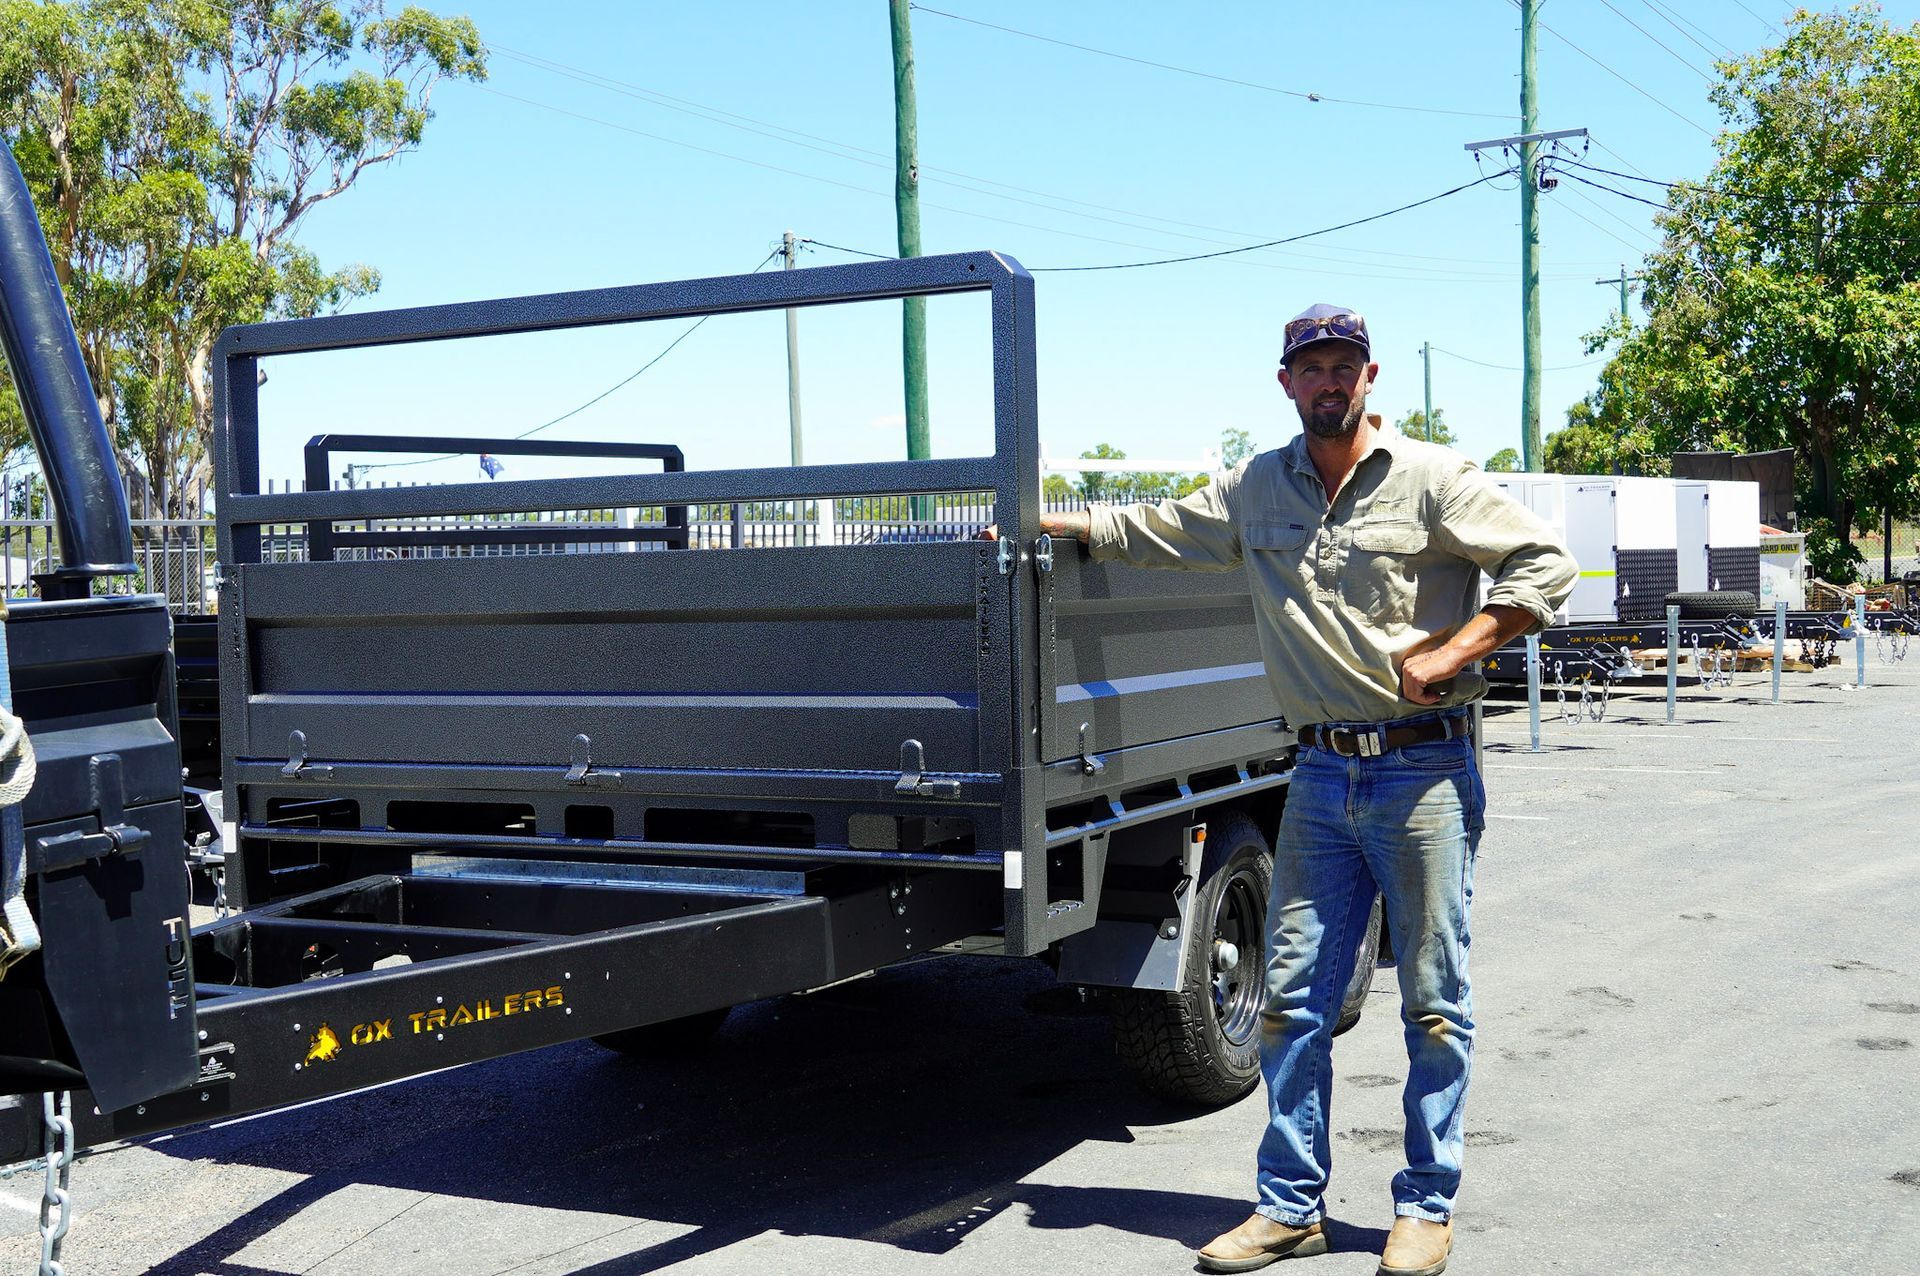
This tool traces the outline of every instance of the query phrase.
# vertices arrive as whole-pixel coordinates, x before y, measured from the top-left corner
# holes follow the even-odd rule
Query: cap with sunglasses
[[[1339,340],[1358,346],[1364,355],[1371,356],[1367,326],[1362,316],[1343,307],[1322,303],[1310,307],[1285,325],[1282,363],[1286,365],[1300,348],[1324,340]]]

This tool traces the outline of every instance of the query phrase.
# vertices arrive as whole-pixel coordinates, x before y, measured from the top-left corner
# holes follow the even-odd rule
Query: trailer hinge
[[[623,773],[616,770],[595,770],[590,758],[591,740],[587,734],[578,734],[572,739],[570,754],[571,765],[563,778],[568,785],[603,788],[617,788],[623,784]]]
[[[330,776],[333,769],[331,765],[309,763],[307,749],[307,739],[303,731],[295,730],[289,735],[287,763],[283,765],[280,772],[284,778],[294,779]]]
[[[1106,765],[1103,760],[1089,751],[1088,738],[1091,724],[1083,722],[1078,728],[1078,746],[1081,774],[1091,776],[1103,773]]]
[[[1034,556],[1037,569],[1042,573],[1052,573],[1054,562],[1053,538],[1048,534],[1044,533],[1035,541]]]
[[[997,561],[999,574],[1010,577],[1016,565],[1018,554],[1015,544],[1011,539],[1003,535],[998,540]]]
[[[894,787],[894,792],[899,796],[958,797],[962,790],[958,780],[939,780],[925,778],[924,747],[916,738],[903,741],[901,748],[901,774]]]
[[[31,867],[37,872],[51,872],[115,854],[135,856],[151,837],[147,830],[125,823],[122,758],[115,753],[92,755],[89,761],[91,801],[100,826],[98,832],[78,831],[36,839]]]

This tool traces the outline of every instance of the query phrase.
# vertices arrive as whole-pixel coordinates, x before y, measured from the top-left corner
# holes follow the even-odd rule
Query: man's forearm
[[[1091,521],[1089,510],[1082,510],[1063,513],[1045,513],[1041,515],[1040,524],[1042,532],[1051,536],[1071,538],[1085,544],[1090,541]]]
[[[1501,604],[1490,604],[1465,624],[1443,647],[1450,661],[1457,661],[1457,668],[1462,668],[1492,653],[1533,626],[1536,618],[1525,609]]]

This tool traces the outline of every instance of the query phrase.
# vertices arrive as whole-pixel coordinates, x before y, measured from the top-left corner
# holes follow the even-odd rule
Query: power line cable
[[[861,249],[844,246],[809,237],[801,242],[815,245],[819,247],[871,259],[882,260],[899,260],[895,254],[876,253]]]
[[[1569,173],[1564,174],[1579,183],[1655,208],[1660,211],[1670,213],[1674,211],[1670,206],[1664,203],[1646,199],[1634,194],[1600,183],[1592,181],[1576,173]]]
[[[1536,18],[1537,25],[1639,94],[1705,136],[1712,138],[1711,132],[1675,108],[1656,97],[1627,77],[1606,64],[1575,42]],[[1509,0],[1517,8],[1522,0]]]
[[[491,44],[487,47],[525,65],[727,127],[795,145],[837,158],[891,171],[893,159],[883,153],[673,95],[503,45]],[[965,184],[973,183],[1140,220],[1246,238],[1247,232],[1097,203],[1054,192],[1037,190],[957,170],[923,166],[920,170],[923,180],[934,180],[995,198],[1013,198]],[[1473,265],[1503,264],[1495,261],[1396,252],[1349,247],[1340,250],[1363,255]],[[1012,201],[1074,216],[1087,215],[1028,200]],[[1134,227],[1169,234],[1154,227]]]
[[[1600,0],[1601,4],[1688,69],[1698,75],[1710,86],[1715,83],[1713,77],[1709,75],[1673,49],[1612,4],[1610,0]]]
[[[1740,0],[1734,0],[1735,4],[1752,18],[1777,34],[1784,35],[1782,29],[1760,15]]]
[[[891,170],[893,160],[878,158],[882,153],[662,92],[505,45],[488,43],[486,49],[531,67],[729,127],[838,158]],[[954,171],[928,168],[922,173],[947,173],[964,181],[935,178],[955,187],[1073,217],[1082,217],[1161,235],[1220,245],[1226,241],[1086,214],[965,185],[974,182],[1149,221],[1248,238],[1248,233],[1102,205]],[[605,119],[484,85],[473,85],[483,92],[523,105],[709,155],[866,194],[886,193],[817,174],[772,164]],[[1148,246],[1102,236],[1093,236],[930,202],[927,207],[1033,230],[1117,246],[1152,250]],[[1344,246],[1334,252],[1417,261],[1433,261],[1459,265],[1503,265],[1498,261],[1403,253]],[[1421,266],[1398,266],[1400,271],[1420,271],[1431,282],[1494,282],[1483,273],[1450,271]],[[1356,263],[1312,253],[1284,255],[1346,267]],[[1336,273],[1260,262],[1263,268],[1289,268],[1301,273]],[[240,16],[212,0],[197,0],[205,7]],[[297,35],[296,29],[267,20],[265,25]],[[1390,278],[1383,275],[1357,275],[1346,269],[1346,278]]]
[[[1223,257],[1296,242],[1365,224],[1436,202],[1491,181],[1502,174],[1490,174],[1430,196],[1373,214],[1328,227],[1253,245],[1201,254],[1147,261],[1080,266],[1034,268],[1034,272],[1069,273],[1138,268],[1182,263]]]
[[[1490,369],[1515,372],[1525,370],[1517,365],[1502,365],[1476,359],[1436,346],[1431,346],[1432,351],[1463,362]],[[1609,356],[1602,357],[1578,363],[1542,367],[1542,372],[1549,372],[1590,367],[1607,361]]]
[[[791,143],[834,157],[890,170],[894,162],[877,152],[671,95],[542,57],[495,45],[491,47],[527,65],[716,123],[777,141],[790,142],[781,132],[807,141]],[[1084,200],[1054,192],[1041,191],[954,170],[921,167],[922,180],[934,180],[977,193],[1072,216],[1092,215],[966,185],[970,182],[1129,218],[1246,238],[1249,232],[1176,219]],[[1501,261],[1374,250],[1348,246],[1337,251],[1416,261],[1434,261],[1460,265],[1503,265]],[[1223,242],[1103,217],[1091,217],[1098,221],[1213,243]],[[1339,261],[1307,254],[1298,254],[1308,260]]]
[[[1580,168],[1625,180],[1641,182],[1670,190],[1695,191],[1766,202],[1809,203],[1847,206],[1920,208],[1920,200],[1885,200],[1819,196],[1796,197],[1769,194],[1683,181],[1670,181],[1618,172],[1570,159],[1561,161]]]
[[[1731,54],[1731,46],[1706,31],[1677,10],[1659,0],[1641,0],[1644,5],[1717,62],[1729,58]],[[1688,31],[1688,26],[1716,44],[1718,49],[1703,42]]]
[[[1059,273],[1066,273],[1118,269],[1130,269],[1179,263],[1221,257],[1290,243],[1369,223],[1426,205],[1487,183],[1504,174],[1489,174],[1431,196],[1374,214],[1325,228],[1254,245],[1211,253],[1148,261],[1089,266],[1045,267],[1035,269]]]
[[[482,85],[473,85],[479,90],[528,106],[716,157],[869,195],[882,195],[888,192],[858,186],[804,171],[766,163],[712,148],[698,145]],[[970,209],[923,201],[923,206],[1011,226],[1107,245],[1153,251],[1153,246],[1026,222]],[[1288,270],[1297,273],[1326,273],[1348,278],[1393,278],[1424,282],[1505,282],[1508,276],[1495,277],[1460,274],[1449,276],[1433,272],[1410,278],[1406,275],[1361,275],[1349,269],[1333,272],[1276,263],[1250,263],[1264,268]],[[1309,237],[1302,236],[1259,244],[1233,246],[1216,252],[1156,260],[1137,264],[1161,264],[1237,254],[1271,247]],[[1094,267],[1040,267],[1039,270],[1113,269],[1119,266]],[[1482,180],[1506,176],[1505,170]],[[1449,191],[1430,198],[1437,199],[1456,192]],[[1476,182],[1455,189],[1460,190],[1480,183]],[[1399,267],[1401,271],[1421,268]],[[1429,200],[1405,206],[1414,207]]]
[[[1621,216],[1613,210],[1573,187],[1566,187],[1562,192],[1579,198],[1630,232],[1636,234],[1649,234],[1648,228],[1643,224],[1632,222]]]
[[[1635,254],[1645,255],[1649,250],[1646,245],[1633,243],[1613,230],[1588,217],[1578,209],[1566,204],[1560,204],[1561,209],[1609,237]],[[1601,211],[1605,211],[1598,203],[1580,192],[1568,188],[1560,193],[1577,195],[1591,207]]]
[[[1599,139],[1589,134],[1587,140],[1591,144],[1599,147],[1627,167],[1646,177],[1646,174],[1629,160]]]
[[[710,313],[698,319],[643,365],[617,383],[570,410],[512,437],[516,440],[527,438],[573,417],[604,400],[654,367],[683,342],[716,316]],[[406,461],[363,465],[352,467],[364,471],[404,468],[462,457],[466,453],[452,453]],[[777,246],[748,273],[757,273],[785,250]]]
[[[1517,118],[1515,114],[1479,112],[1404,104],[1337,98],[1315,92],[1284,88],[1142,58],[1009,27],[914,3],[911,9],[1020,37],[1143,66],[1313,102],[1432,114],[1511,121]]]
[[[1638,203],[1644,204],[1664,212],[1676,214],[1680,211],[1668,205],[1645,199],[1635,194],[1584,178],[1576,173],[1568,172],[1563,175],[1583,184]],[[1893,244],[1920,243],[1920,236],[1876,236],[1863,234],[1850,237],[1862,243]]]

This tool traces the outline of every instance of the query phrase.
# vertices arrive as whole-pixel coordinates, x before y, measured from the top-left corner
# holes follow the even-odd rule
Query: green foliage
[[[1837,584],[1850,584],[1858,580],[1865,560],[1860,550],[1827,518],[1816,516],[1802,519],[1799,528],[1805,534],[1808,569],[1812,576]]]
[[[443,78],[484,79],[485,53],[473,23],[410,6],[390,16],[381,2],[341,6],[328,0],[68,0],[64,3],[0,0],[0,128],[29,182],[104,418],[129,473],[142,473],[160,507],[177,510],[179,494],[206,475],[212,409],[209,376],[213,341],[227,324],[326,313],[378,288],[378,274],[364,265],[329,270],[293,239],[309,211],[348,190],[367,170],[418,147],[430,117],[431,92]],[[25,432],[13,395],[0,393],[0,451],[21,445]]]
[[[1230,428],[1223,431],[1221,439],[1221,453],[1224,468],[1232,469],[1255,454],[1257,449],[1250,432],[1240,429]]]
[[[1408,412],[1397,422],[1395,428],[1405,436],[1451,447],[1458,442],[1455,435],[1444,419],[1444,409],[1435,409],[1430,429],[1424,411],[1416,409]]]
[[[1500,450],[1487,459],[1484,469],[1489,472],[1519,472],[1522,464],[1522,457],[1516,449],[1509,447]]]
[[[1837,13],[1796,12],[1781,45],[1722,65],[1723,81],[1711,91],[1723,119],[1718,159],[1702,184],[1674,187],[1659,222],[1665,241],[1643,266],[1647,323],[1629,335],[1617,323],[1590,336],[1590,348],[1622,342],[1600,379],[1596,424],[1620,436],[1624,454],[1663,455],[1677,450],[1794,448],[1802,526],[1823,528],[1809,539],[1809,553],[1831,571],[1845,568],[1845,532],[1861,509],[1891,508],[1897,517],[1920,511],[1920,27],[1892,29],[1870,4]]]
[[[1181,498],[1209,484],[1209,476],[1203,473],[1181,474],[1162,472],[1084,471],[1076,484],[1059,475],[1047,475],[1043,481],[1043,495],[1048,501],[1121,504]],[[1254,454],[1257,448],[1249,431],[1231,428],[1222,432],[1221,451],[1223,465],[1230,470]],[[1125,460],[1126,453],[1104,442],[1080,454],[1081,459]]]

